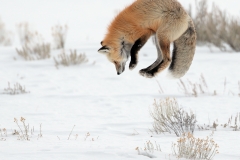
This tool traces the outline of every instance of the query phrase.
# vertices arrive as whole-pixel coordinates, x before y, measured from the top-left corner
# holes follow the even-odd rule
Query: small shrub
[[[14,121],[17,125],[20,131],[21,132],[17,132],[19,133],[19,137],[20,139],[18,140],[30,140],[29,137],[29,125],[26,125],[25,120],[25,118],[21,117],[20,120],[21,124],[22,122],[23,127],[20,127],[19,122],[18,124],[18,119],[16,118],[14,118]]]
[[[19,56],[23,57],[26,60],[38,60],[50,58],[50,43],[45,43],[43,39],[42,35],[35,31],[31,30],[29,24],[25,22],[18,24],[17,27],[18,31],[21,44],[22,44],[22,49],[17,49],[16,47],[16,50]]]
[[[23,57],[25,60],[29,61],[34,60],[38,60],[47,59],[51,57],[50,52],[50,44],[48,43],[44,43],[42,44],[36,44],[32,47],[27,44],[26,43],[23,47],[22,45],[22,49],[16,49],[17,52],[19,56]]]
[[[197,1],[198,0],[195,1],[196,9],[195,8],[196,13],[194,17],[191,12],[191,10],[192,10],[190,5],[189,12],[190,14],[193,19],[195,26],[197,34],[197,41],[198,45],[206,45],[210,46],[213,45],[219,48],[220,50],[225,51],[227,50],[226,46],[229,46],[233,51],[238,52],[240,51],[240,35],[237,33],[240,33],[240,21],[238,17],[234,17],[229,15],[226,11],[221,10],[217,5],[213,3],[211,10],[209,11],[208,7],[207,0],[203,0]]]
[[[64,50],[63,50],[61,54],[58,55],[58,58],[55,58],[54,56],[55,66],[58,68],[59,65],[67,66],[74,65],[78,65],[83,64],[88,62],[88,60],[85,54],[84,53],[82,54],[78,54],[76,50],[72,51],[73,50],[70,50],[70,54],[68,55],[66,54]]]
[[[63,26],[59,25],[55,25],[57,26],[52,27],[52,35],[54,42],[54,48],[59,49],[64,49],[66,41],[67,34],[68,28],[68,26],[67,25]]]
[[[14,118],[14,121],[18,127],[19,130],[14,130],[14,133],[13,131],[12,135],[16,135],[18,136],[18,140],[25,140],[30,141],[30,137],[31,139],[34,134],[34,127],[31,128],[31,130],[29,124],[26,124],[26,119],[22,117],[21,117],[19,121],[17,118]],[[39,132],[37,140],[38,139],[42,137],[42,126],[40,123],[40,134]]]
[[[199,159],[212,160],[214,156],[218,153],[219,153],[218,150],[219,146],[212,140],[214,139],[209,139],[209,137],[208,137],[205,139],[196,138],[190,133],[189,133],[178,139],[177,144],[176,143],[172,144],[172,150],[173,154],[177,156],[177,158],[195,159]]]
[[[11,88],[9,81],[8,83],[8,87],[4,89],[4,94],[8,94],[12,95],[21,94],[30,93],[26,91],[24,86],[22,86],[18,83],[15,83],[13,88]]]
[[[160,100],[158,103],[155,99],[153,106],[154,104],[154,108],[151,114],[151,115],[154,120],[153,126],[154,130],[157,134],[160,133],[167,132],[171,133],[174,132],[178,137],[185,133],[185,132],[189,132],[193,133],[195,128],[196,120],[196,116],[192,112],[188,113],[181,108],[179,108],[179,106],[177,102],[174,98],[167,98],[163,100]]]
[[[0,17],[0,45],[6,46],[10,46],[12,43],[12,34],[11,32],[6,30],[5,25],[2,21]]]
[[[28,24],[30,23],[25,22],[21,22],[23,23],[20,23],[16,25],[17,31],[19,38],[20,42],[22,45],[29,44],[41,43],[43,42],[43,38],[41,34],[40,35],[37,31],[33,31],[35,30]]]

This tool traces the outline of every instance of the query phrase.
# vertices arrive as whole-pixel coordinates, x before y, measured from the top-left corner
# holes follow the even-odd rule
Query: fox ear
[[[109,48],[106,46],[101,47],[98,51],[100,53],[104,53],[105,54],[109,53]]]

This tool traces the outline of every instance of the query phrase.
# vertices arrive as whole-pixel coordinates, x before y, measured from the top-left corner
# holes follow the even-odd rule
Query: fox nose
[[[117,75],[120,75],[122,73],[118,72],[117,71]]]

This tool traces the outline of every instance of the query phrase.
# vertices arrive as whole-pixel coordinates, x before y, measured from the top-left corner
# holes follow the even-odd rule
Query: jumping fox
[[[176,0],[136,0],[117,15],[108,27],[107,33],[104,39],[101,43],[102,47],[97,51],[104,54],[105,54],[110,61],[115,65],[118,75],[122,73],[125,69],[125,65],[129,57],[131,56],[129,67],[130,71],[135,68],[138,62],[138,52],[144,45],[151,36],[153,36],[158,54],[156,61],[148,67],[139,71],[140,74],[145,77],[151,78],[169,66],[169,70],[171,75],[176,78],[179,78],[185,75],[191,64],[194,56],[196,45],[196,32],[192,20],[180,3]],[[170,55],[170,43],[173,42],[172,58]]]

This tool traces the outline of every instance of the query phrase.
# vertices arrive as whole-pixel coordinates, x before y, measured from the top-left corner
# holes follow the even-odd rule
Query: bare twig
[[[230,15],[225,11],[220,9],[214,2],[212,6],[211,10],[209,10],[207,0],[196,0],[195,3],[196,8],[195,9],[195,15],[191,14],[192,7],[189,7],[189,12],[194,22],[198,40],[197,39],[198,45],[206,45],[210,47],[213,45],[217,47],[222,51],[226,51],[228,46],[230,47],[232,51],[239,52],[240,50],[240,38],[239,34],[235,34],[240,32],[240,21],[238,17],[234,17]]]
[[[68,139],[68,141],[70,137],[75,126],[76,125],[74,125],[69,135]]]

